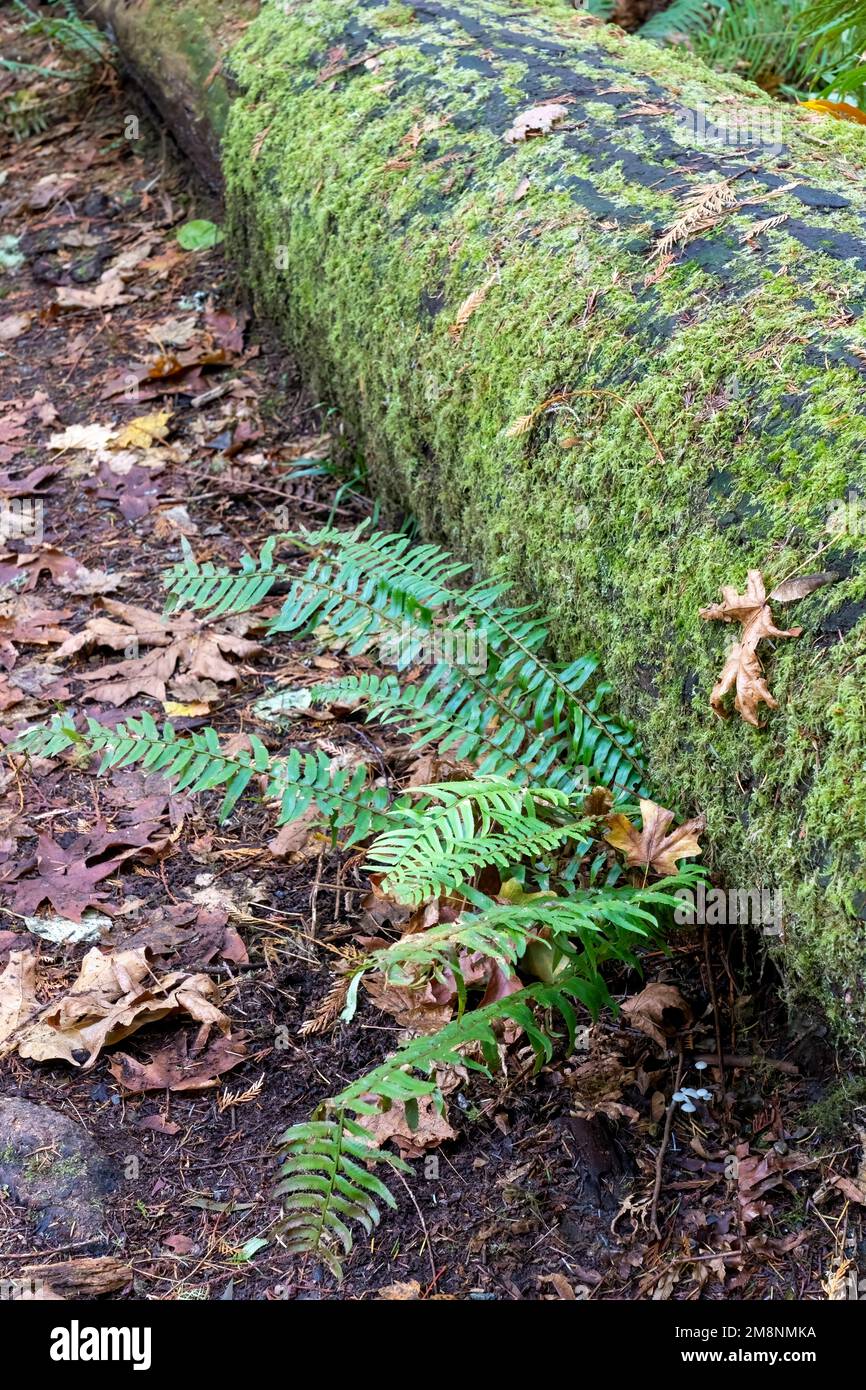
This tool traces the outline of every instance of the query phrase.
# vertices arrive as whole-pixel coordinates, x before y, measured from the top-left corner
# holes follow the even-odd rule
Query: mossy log
[[[205,84],[224,40],[210,28],[209,3],[102,0],[124,50],[173,124],[220,151],[235,264],[322,394],[339,405],[363,445],[375,494],[491,574],[506,575],[547,610],[561,654],[599,650],[619,708],[642,729],[657,795],[683,813],[705,812],[710,865],[730,886],[779,892],[782,921],[769,931],[793,994],[819,1005],[838,1035],[862,1044],[866,1019],[866,580],[862,563],[866,525],[866,332],[862,315],[866,282],[865,131],[774,103],[756,89],[553,3],[517,6],[502,0],[426,0],[413,6],[357,0],[293,0],[265,5],[221,59],[219,100]],[[841,577],[783,613],[804,635],[763,648],[769,684],[779,702],[760,730],[713,714],[708,703],[732,630],[698,617],[724,584],[744,588],[749,568],[775,583],[791,573],[833,568]],[[554,103],[545,132],[521,141],[508,134],[528,108]],[[229,30],[248,6],[217,6]]]

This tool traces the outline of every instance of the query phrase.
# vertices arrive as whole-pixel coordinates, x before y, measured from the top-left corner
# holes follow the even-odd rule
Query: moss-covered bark
[[[227,121],[231,97],[221,60],[259,10],[258,0],[132,0],[78,0],[82,15],[107,30],[115,41],[131,76],[139,84],[209,183],[216,188],[222,188],[220,143]]]
[[[780,108],[754,89],[593,22],[557,3],[516,6],[505,0],[428,0],[414,6],[358,0],[294,0],[265,4],[227,59],[235,89],[222,151],[237,262],[321,390],[338,401],[364,441],[376,493],[472,558],[480,570],[509,576],[546,607],[563,654],[591,645],[601,651],[621,708],[641,725],[660,797],[707,814],[711,864],[733,885],[781,891],[784,934],[775,941],[793,991],[819,1003],[840,1035],[862,1041],[866,1010],[866,882],[863,841],[866,806],[866,581],[863,570],[866,485],[864,131]],[[843,578],[785,613],[806,631],[767,654],[770,683],[782,705],[761,732],[713,717],[707,701],[731,632],[697,617],[725,582],[743,587],[749,567],[776,581],[796,570],[834,567]],[[688,240],[664,271],[649,253],[697,187],[724,179],[743,204]],[[563,100],[568,114],[549,135],[512,145],[504,135],[527,107]],[[734,145],[715,139],[711,122],[736,112],[751,126]],[[559,392],[578,392],[516,435],[508,428]],[[817,563],[809,557],[833,538],[828,520],[848,523]],[[479,302],[460,330],[459,307],[477,290]]]

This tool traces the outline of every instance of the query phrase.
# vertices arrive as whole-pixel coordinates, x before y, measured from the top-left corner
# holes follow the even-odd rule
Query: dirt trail
[[[276,734],[252,709],[264,692],[307,684],[337,664],[308,645],[267,645],[253,620],[212,624],[223,644],[188,646],[169,660],[140,613],[162,611],[160,571],[177,560],[184,535],[199,557],[234,562],[278,529],[360,518],[368,510],[337,420],[308,397],[280,350],[238,304],[221,248],[190,253],[177,244],[178,227],[221,215],[138,107],[107,72],[83,102],[58,92],[49,126],[2,148],[3,298],[0,302],[0,488],[6,499],[0,599],[0,701],[7,744],[22,725],[62,708],[116,722],[140,710],[238,737],[253,728],[272,746],[323,744],[337,756],[377,759],[396,783],[412,778],[417,760],[394,733],[369,732],[340,711]],[[195,973],[230,1020],[236,1056],[197,1055],[197,1024],[174,1015],[104,1049],[90,1069],[9,1054],[0,1064],[0,1091],[73,1118],[96,1140],[118,1176],[95,1237],[0,1189],[0,1275],[28,1256],[115,1255],[131,1272],[118,1298],[333,1298],[332,1280],[311,1262],[296,1267],[273,1238],[274,1137],[395,1044],[397,1024],[367,1003],[351,1028],[335,1028],[326,1006],[335,958],[356,934],[378,929],[358,863],[306,828],[275,845],[271,810],[249,800],[226,827],[216,823],[217,797],[174,795],[133,768],[98,779],[93,765],[60,757],[25,768],[6,757],[0,812],[0,971],[16,951],[34,951],[40,1004],[70,988],[94,939],[111,952],[148,950],[153,974]],[[677,1058],[638,1031],[609,1021],[587,1032],[582,1051],[525,1084],[531,1058],[517,1046],[505,1081],[468,1083],[450,1099],[454,1138],[418,1157],[380,1236],[352,1256],[340,1295],[487,1298],[766,1298],[794,1287],[801,1297],[820,1297],[859,1242],[857,1208],[832,1203],[833,1226],[805,1217],[820,1188],[846,1167],[800,1118],[828,1061],[815,1036],[784,1038],[768,985],[747,988],[737,941],[726,942],[710,960],[725,1037],[736,1052],[786,1054],[787,1071],[727,1068],[728,1110],[677,1123],[665,1170],[662,1238],[647,1225],[661,1118]],[[710,984],[701,939],[684,937],[673,956],[649,961],[655,978],[673,981],[693,999],[697,1022],[686,1042],[698,1050],[715,1048]],[[731,1179],[730,1155],[763,1160],[787,1187],[768,1183],[763,1208],[748,1217],[749,1189]],[[143,1091],[133,1084],[146,1065],[160,1067],[168,1084]],[[56,1179],[50,1141],[27,1181]],[[68,939],[51,941],[32,918],[63,918]],[[810,1161],[787,1177],[784,1155],[801,1139]],[[96,924],[91,940],[68,941],[69,919]],[[204,1089],[167,1089],[197,1072]],[[638,978],[622,976],[620,993],[641,988]]]

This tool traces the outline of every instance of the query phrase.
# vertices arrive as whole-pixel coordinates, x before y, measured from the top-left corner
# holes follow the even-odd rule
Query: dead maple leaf
[[[157,827],[151,822],[129,829],[109,830],[101,824],[88,834],[76,836],[67,847],[62,847],[48,835],[39,836],[36,855],[15,865],[0,886],[3,891],[14,894],[11,910],[22,915],[34,915],[41,904],[47,901],[57,914],[79,923],[85,908],[103,904],[105,895],[95,886],[115,872],[123,861],[144,849],[153,850],[158,848],[150,839]],[[33,869],[37,871],[34,877],[22,877]]]
[[[720,718],[726,717],[723,702],[730,690],[735,690],[734,707],[744,721],[756,728],[761,727],[757,714],[758,704],[763,703],[774,709],[779,707],[766,682],[762,664],[757,652],[758,643],[766,637],[797,637],[803,632],[800,627],[784,630],[776,628],[766,594],[764,580],[759,570],[749,570],[746,590],[740,595],[734,586],[722,586],[723,602],[700,610],[700,618],[742,623],[741,639],[733,645],[710,697],[711,707]]]
[[[235,633],[217,631],[186,613],[167,619],[142,607],[102,598],[99,606],[112,616],[91,619],[82,631],[58,648],[57,659],[64,659],[81,650],[99,646],[132,653],[123,661],[80,674],[79,679],[102,682],[91,690],[93,699],[120,705],[142,693],[166,703],[168,682],[172,682],[172,693],[182,700],[204,698],[216,688],[207,682],[237,681],[239,671],[224,658],[226,653],[243,658],[259,651],[259,645]],[[152,649],[142,654],[137,654],[141,646]]]
[[[48,448],[65,452],[71,450],[97,451],[103,449],[113,437],[115,432],[112,426],[93,423],[86,425],[78,424],[70,425],[63,431],[52,434],[48,442]]]
[[[628,867],[650,867],[663,876],[676,875],[678,859],[700,855],[702,850],[697,837],[704,828],[706,822],[702,816],[690,820],[668,833],[674,817],[672,812],[649,800],[640,799],[642,826],[640,832],[623,813],[608,816],[609,831],[604,837],[607,842],[624,853]]]
[[[431,1095],[419,1098],[417,1109],[417,1122],[413,1127],[407,1118],[405,1104],[396,1100],[385,1110],[359,1117],[359,1122],[379,1148],[389,1141],[395,1142],[403,1159],[420,1157],[425,1151],[457,1137],[458,1132],[450,1124],[445,1111],[438,1108],[435,1098]],[[447,1096],[465,1082],[467,1074],[463,1067],[440,1067],[435,1069],[435,1078],[440,1096]]]
[[[84,491],[96,493],[97,498],[113,501],[127,521],[137,520],[149,514],[159,503],[161,485],[157,478],[163,466],[150,463],[145,467],[133,465],[120,473],[109,460],[99,462],[97,473],[84,481]]]
[[[28,592],[35,588],[43,572],[47,570],[55,584],[78,575],[85,569],[77,560],[65,554],[53,546],[45,545],[28,553],[20,552],[0,557],[0,583],[15,583],[20,585],[20,592]],[[27,576],[25,583],[20,584],[23,575]],[[14,565],[5,562],[14,558]]]
[[[457,1132],[438,1109],[432,1097],[424,1096],[418,1100],[417,1123],[413,1129],[406,1115],[405,1104],[399,1101],[393,1102],[388,1110],[360,1117],[359,1122],[379,1147],[390,1141],[397,1144],[401,1158],[418,1158],[427,1150],[457,1137]]]
[[[7,472],[0,473],[0,494],[5,498],[40,495],[52,490],[52,484],[48,480],[55,479],[62,466],[58,463],[39,465],[18,478],[12,479]],[[42,485],[48,483],[47,487]]]
[[[218,1035],[203,1050],[196,1046],[197,1038],[190,1049],[185,1033],[181,1035],[167,1047],[152,1055],[148,1063],[144,1064],[125,1053],[116,1053],[109,1064],[109,1071],[126,1091],[140,1093],[150,1090],[166,1090],[177,1092],[207,1089],[216,1086],[221,1075],[242,1063],[247,1057],[246,1038],[243,1033]]]
[[[46,645],[65,642],[71,634],[59,624],[72,616],[71,610],[47,610],[38,601],[23,593],[16,601],[14,615],[0,614],[0,665],[10,671],[14,665],[18,654],[14,644],[31,645]]]
[[[168,426],[172,416],[172,411],[157,411],[132,419],[122,426],[111,441],[111,449],[118,450],[133,448],[148,449],[152,447],[155,441],[163,441],[168,433]]]
[[[744,1226],[770,1212],[769,1204],[761,1200],[766,1193],[775,1187],[782,1186],[792,1193],[796,1191],[787,1174],[818,1166],[819,1159],[817,1155],[792,1153],[780,1154],[773,1148],[762,1154],[750,1154],[748,1143],[742,1143],[736,1148],[738,1196],[741,1220]]]
[[[114,270],[110,270],[105,273],[100,282],[93,290],[72,286],[59,286],[56,295],[57,307],[87,310],[100,310],[130,303],[130,296],[125,293],[125,284],[121,275]]]

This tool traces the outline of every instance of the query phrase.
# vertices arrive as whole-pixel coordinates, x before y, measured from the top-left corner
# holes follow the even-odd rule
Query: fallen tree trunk
[[[219,102],[206,82],[224,40],[207,26],[212,3],[99,0],[124,53],[188,146],[220,144],[235,261],[262,308],[278,325],[321,393],[337,401],[364,444],[375,493],[471,558],[482,572],[508,575],[547,609],[563,656],[588,646],[600,650],[620,708],[642,728],[659,797],[707,814],[711,866],[741,890],[775,890],[781,917],[766,927],[794,992],[820,1004],[838,1034],[861,1041],[866,1012],[866,882],[863,845],[866,790],[864,488],[866,227],[862,194],[866,136],[861,128],[782,108],[750,87],[554,4],[517,7],[504,0],[428,0],[411,6],[350,0],[294,0],[266,5],[222,60]],[[726,584],[744,590],[749,568],[770,580],[831,566],[841,578],[788,610],[804,635],[761,648],[779,705],[761,731],[711,712],[708,696],[725,661],[729,629],[698,616]],[[246,5],[221,5],[222,21],[248,18]]]

